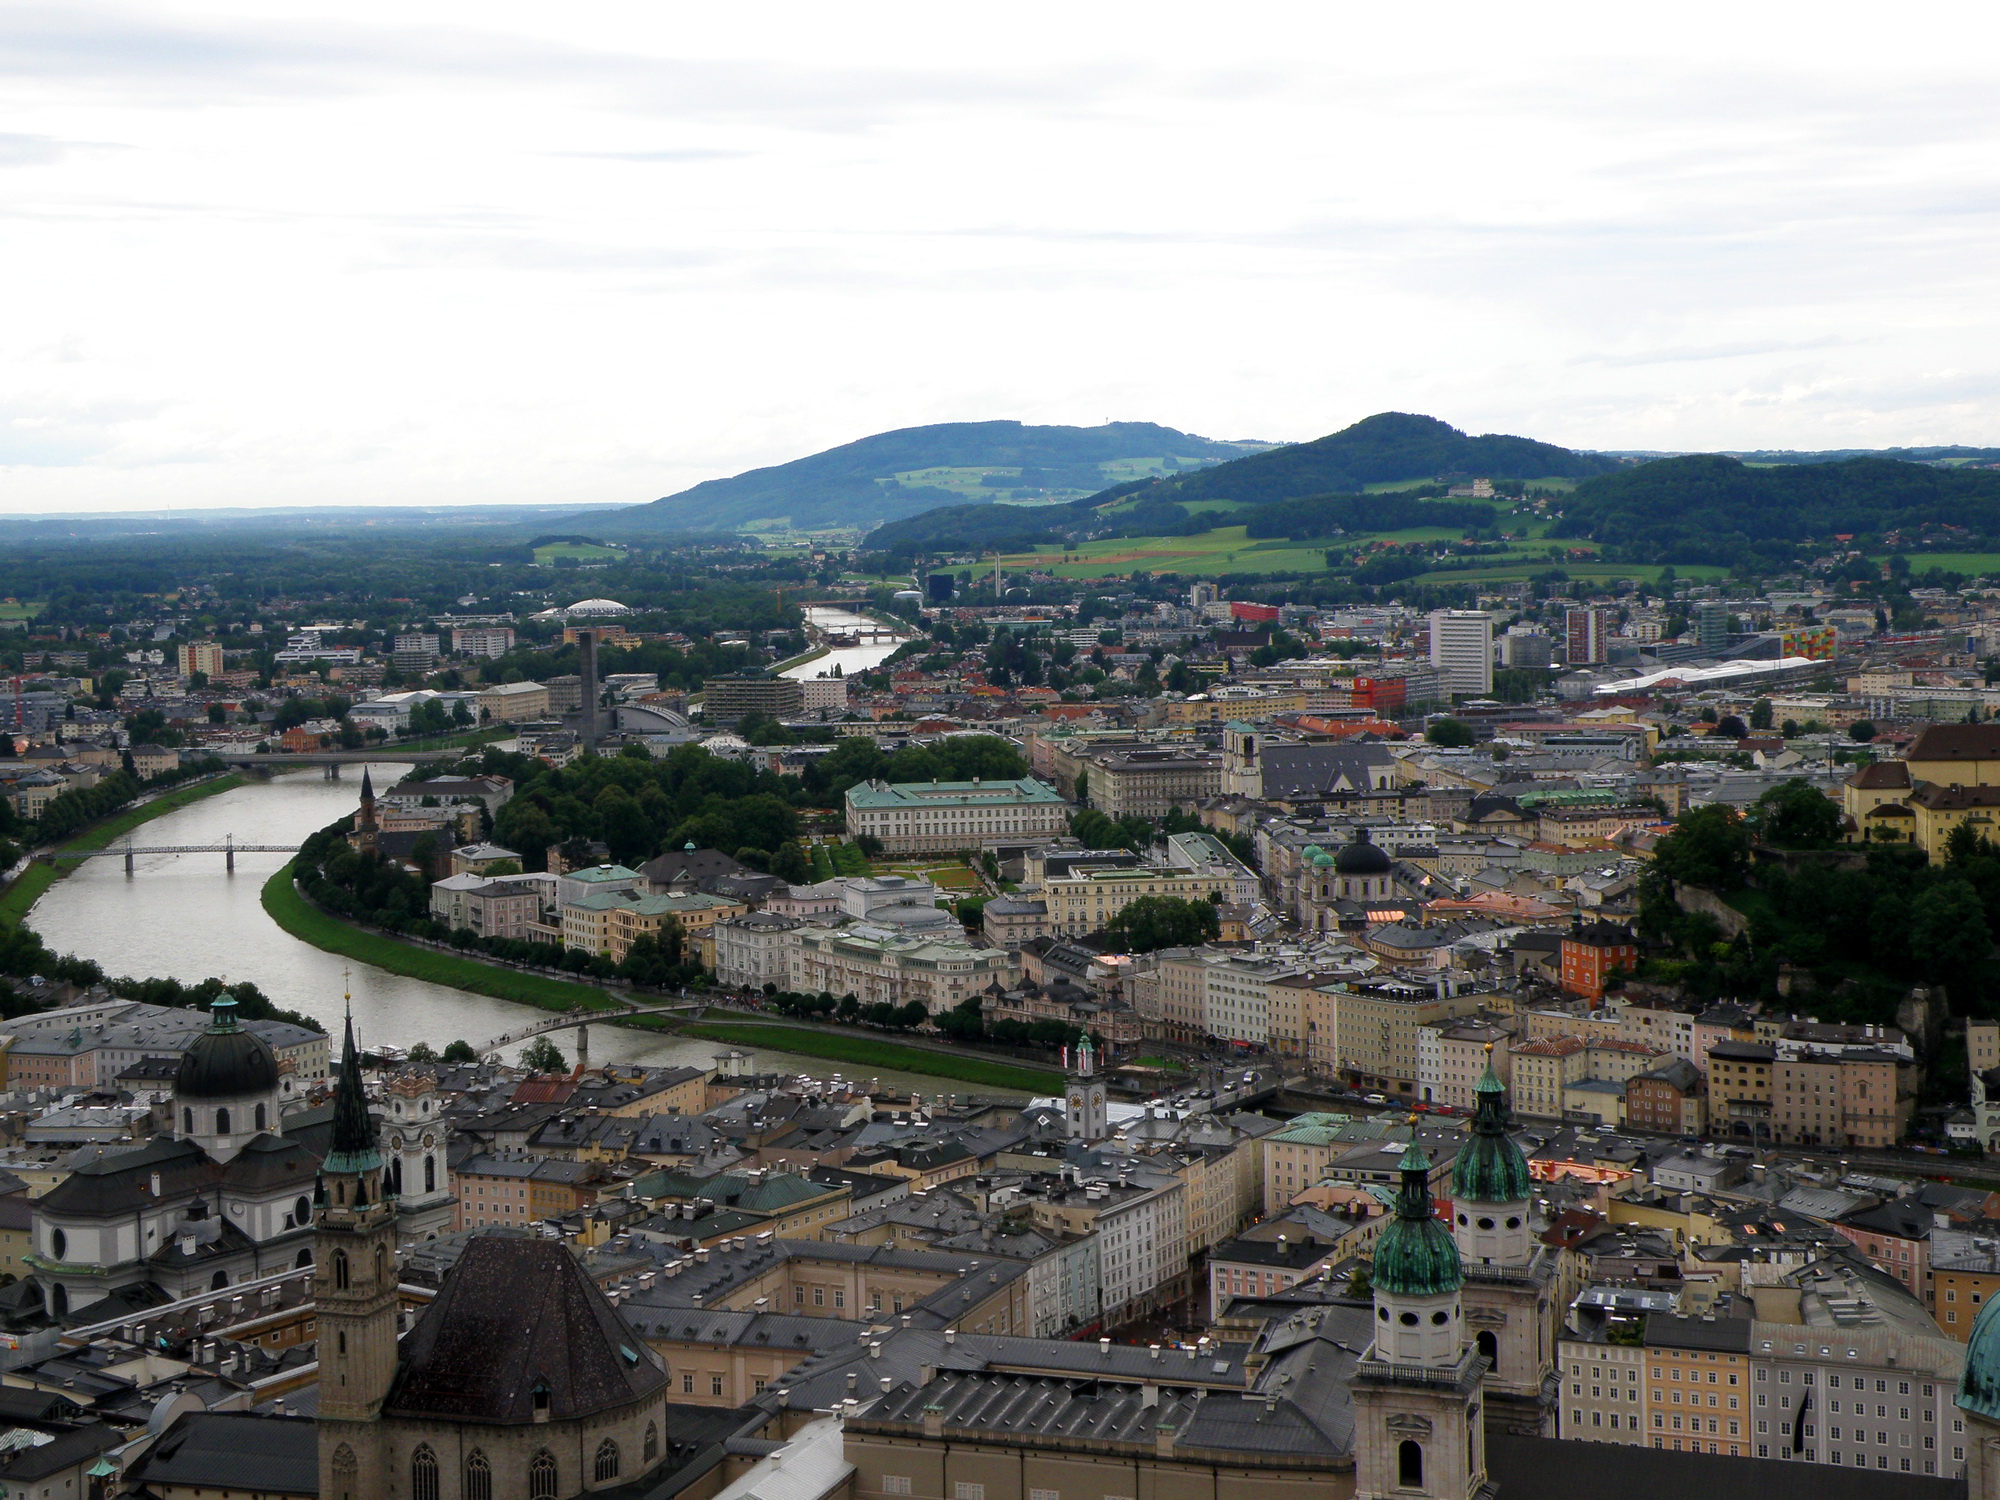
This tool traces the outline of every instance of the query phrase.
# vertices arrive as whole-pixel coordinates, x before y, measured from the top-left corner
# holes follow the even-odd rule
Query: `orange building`
[[[1560,956],[1561,985],[1567,991],[1596,1001],[1605,994],[1605,981],[1614,969],[1633,970],[1637,964],[1639,951],[1630,931],[1616,923],[1602,922],[1585,925],[1580,920],[1562,940]]]

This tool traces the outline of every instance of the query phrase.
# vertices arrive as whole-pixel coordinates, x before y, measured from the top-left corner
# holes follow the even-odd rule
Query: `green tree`
[[[1856,720],[1849,726],[1848,733],[1850,738],[1858,743],[1870,743],[1878,734],[1878,727],[1872,720]]]
[[[407,1055],[408,1060],[413,1063],[430,1063],[438,1060],[438,1053],[428,1042],[418,1041],[409,1048]]]
[[[477,1055],[470,1043],[462,1039],[458,1039],[447,1045],[441,1055],[441,1061],[453,1064],[470,1064],[477,1062]]]
[[[1791,779],[1761,794],[1748,818],[1757,841],[1783,848],[1821,848],[1840,841],[1842,816],[1839,807],[1804,779]]]
[[[1971,883],[1956,878],[1943,880],[1920,893],[1910,905],[1910,947],[1926,976],[1958,993],[1989,960],[1994,945],[1983,904]]]
[[[1654,850],[1654,870],[1676,882],[1725,891],[1740,888],[1747,874],[1752,840],[1751,830],[1732,808],[1718,802],[1685,812],[1677,821],[1674,830],[1661,840]]]
[[[1749,718],[1749,726],[1755,730],[1768,730],[1773,727],[1774,717],[1772,701],[1767,697],[1759,697],[1753,704]]]
[[[536,1073],[559,1073],[566,1070],[567,1062],[564,1054],[549,1037],[544,1036],[535,1039],[523,1049],[520,1060],[522,1066]]]
[[[1130,902],[1105,925],[1106,935],[1123,942],[1128,951],[1135,953],[1151,952],[1164,947],[1196,946],[1219,937],[1220,925],[1216,908],[1211,902],[1150,895]]]
[[[1471,746],[1476,738],[1470,726],[1455,718],[1444,717],[1433,720],[1426,726],[1424,737],[1427,742],[1442,748],[1462,748]]]
[[[792,884],[799,885],[812,883],[813,875],[810,863],[795,841],[785,841],[773,852],[769,867],[769,873]]]

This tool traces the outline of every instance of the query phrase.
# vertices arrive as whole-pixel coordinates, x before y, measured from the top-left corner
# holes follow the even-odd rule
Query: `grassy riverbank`
[[[25,920],[31,907],[55,882],[75,869],[81,861],[60,860],[61,855],[99,850],[147,822],[188,805],[243,785],[245,777],[234,772],[173,790],[146,803],[119,811],[57,848],[58,863],[35,861],[0,897],[0,925],[16,926]]]
[[[594,1009],[614,1009],[614,1003],[597,987],[484,963],[454,954],[412,944],[344,922],[315,908],[296,891],[290,861],[262,887],[261,902],[266,913],[289,934],[313,946],[406,977],[551,1010],[566,1011],[579,1005]]]
[[[777,1050],[851,1064],[859,1068],[881,1068],[958,1080],[1010,1092],[1047,1095],[1061,1092],[1063,1080],[1056,1072],[969,1055],[938,1052],[888,1041],[869,1034],[846,1035],[804,1028],[704,1021],[678,1028],[681,1035],[728,1044],[751,1052]]]

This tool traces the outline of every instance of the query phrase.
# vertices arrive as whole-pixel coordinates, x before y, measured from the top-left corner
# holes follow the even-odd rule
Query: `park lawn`
[[[300,895],[293,883],[291,861],[267,880],[260,895],[264,910],[287,933],[322,950],[349,957],[399,975],[555,1011],[567,1011],[580,1005],[593,1010],[617,1010],[616,1003],[594,986],[506,968],[457,955],[414,945],[345,922],[319,911]]]
[[[9,620],[31,620],[41,612],[44,601],[31,601],[25,602],[9,600],[0,602],[0,619]]]
[[[596,544],[570,543],[553,543],[535,548],[533,555],[537,564],[550,565],[559,560],[592,561],[604,561],[620,559],[625,555],[624,549]]]
[[[1059,1092],[1064,1081],[1058,1072],[967,1055],[932,1051],[883,1040],[870,1033],[843,1034],[795,1027],[701,1022],[679,1028],[682,1035],[724,1043],[748,1050],[767,1049],[785,1051],[834,1061],[956,1079],[1012,1091],[1042,1094]]]
[[[36,861],[0,895],[0,928],[18,927],[24,921],[35,902],[59,879],[62,872],[52,865]]]

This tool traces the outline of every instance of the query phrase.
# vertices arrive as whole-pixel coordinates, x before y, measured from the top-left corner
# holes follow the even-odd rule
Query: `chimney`
[[[879,1377],[879,1383],[880,1389],[883,1394],[887,1394],[892,1390],[894,1383],[893,1378],[888,1376]]]
[[[945,1342],[949,1346],[955,1344],[957,1330],[954,1328],[946,1328],[944,1335]]]
[[[1100,1338],[1099,1342],[1101,1357],[1109,1359],[1110,1355],[1112,1340],[1108,1338]]]

